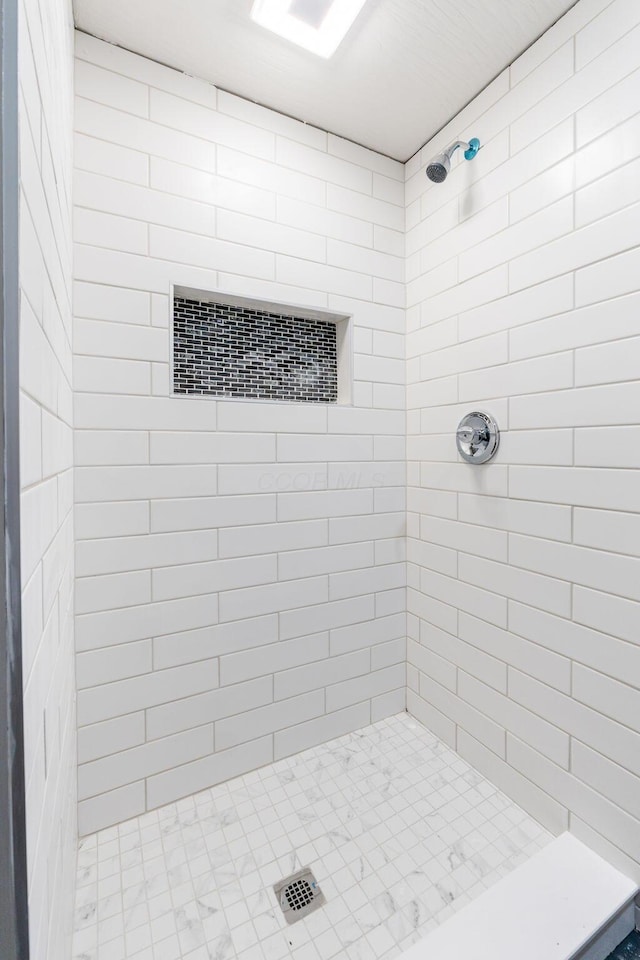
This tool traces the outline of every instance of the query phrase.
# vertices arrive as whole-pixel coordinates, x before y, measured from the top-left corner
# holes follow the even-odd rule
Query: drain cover
[[[274,892],[288,924],[292,924],[303,918],[326,903],[326,901],[310,868],[306,867],[274,885]]]

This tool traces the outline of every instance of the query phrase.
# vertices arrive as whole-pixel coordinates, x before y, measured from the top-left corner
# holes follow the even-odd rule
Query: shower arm
[[[469,141],[458,140],[445,151],[450,160],[455,151],[459,148],[463,148],[465,159],[470,160],[474,158],[480,148],[480,142],[477,138],[473,138]]]

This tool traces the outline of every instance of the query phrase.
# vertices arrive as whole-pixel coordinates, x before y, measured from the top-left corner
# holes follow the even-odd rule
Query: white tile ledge
[[[572,960],[601,929],[633,899],[637,891],[636,885],[570,834],[566,833],[557,838],[402,955],[400,960],[511,960]]]

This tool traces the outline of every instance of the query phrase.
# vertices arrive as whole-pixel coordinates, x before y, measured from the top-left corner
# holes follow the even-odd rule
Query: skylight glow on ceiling
[[[254,0],[251,16],[255,22],[284,38],[324,58],[328,58],[335,52],[367,0]]]

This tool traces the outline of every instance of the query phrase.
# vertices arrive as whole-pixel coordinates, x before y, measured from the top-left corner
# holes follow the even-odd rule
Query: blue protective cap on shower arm
[[[478,152],[480,148],[480,142],[478,138],[471,138],[468,144],[468,148],[464,152],[464,156],[466,160],[470,160],[474,158]]]

